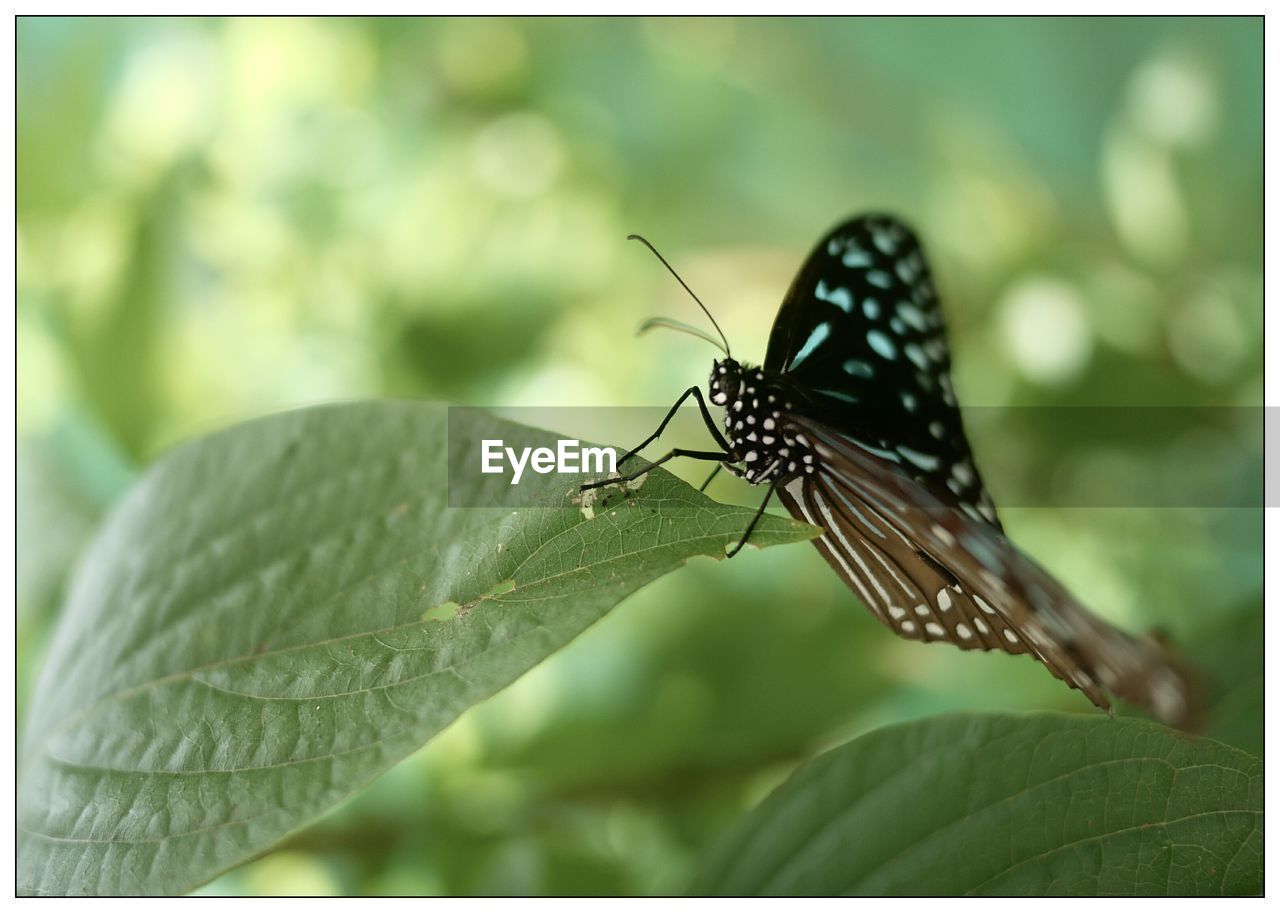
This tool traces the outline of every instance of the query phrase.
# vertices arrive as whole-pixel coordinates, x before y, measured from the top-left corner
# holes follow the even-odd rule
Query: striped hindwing
[[[924,641],[946,641],[960,647],[1030,654],[1099,707],[1109,710],[1108,691],[1146,710],[1168,724],[1187,728],[1196,724],[1197,700],[1190,673],[1153,637],[1135,637],[1094,616],[1054,578],[1014,546],[996,528],[939,499],[892,462],[872,452],[852,436],[799,415],[788,426],[811,444],[819,460],[816,474],[792,478],[777,490],[791,514],[826,530],[815,542],[827,561],[884,624],[901,636]]]
[[[923,251],[913,232],[891,216],[867,215],[849,220],[828,233],[806,259],[784,299],[772,329],[764,369],[787,380],[797,391],[795,412],[847,431],[868,447],[899,466],[942,501],[1000,529],[994,505],[979,476],[964,430],[950,378],[950,355],[942,313]]]

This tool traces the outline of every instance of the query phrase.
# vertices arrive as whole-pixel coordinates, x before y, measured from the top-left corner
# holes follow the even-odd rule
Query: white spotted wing
[[[815,543],[828,562],[882,622],[901,636],[926,641],[946,641],[962,648],[1028,653],[1102,709],[1110,709],[1107,691],[1142,707],[1166,723],[1187,728],[1195,725],[1199,701],[1190,671],[1155,637],[1130,635],[1092,614],[1057,580],[1011,543],[999,530],[938,499],[896,465],[872,453],[844,433],[799,416],[790,425],[814,442],[820,468],[816,475],[794,478],[777,491],[792,514],[827,530]]]
[[[867,215],[849,220],[828,233],[806,259],[784,299],[772,329],[764,368],[791,381],[797,389],[796,411],[847,431],[931,489],[940,499],[1000,528],[993,504],[978,473],[964,431],[950,376],[950,352],[942,313],[924,253],[913,231],[891,216]]]
[[[950,357],[942,314],[920,245],[911,231],[890,216],[862,216],[840,225],[822,240],[803,265],[781,307],[770,338],[765,367],[793,396],[785,421],[790,431],[813,442],[817,472],[789,477],[776,490],[791,514],[826,530],[814,545],[880,621],[900,636],[921,641],[945,641],[959,647],[1031,655],[1102,709],[1110,708],[1107,691],[1141,706],[1171,725],[1191,725],[1196,704],[1190,675],[1156,639],[1129,635],[1091,614],[1057,581],[1006,539],[972,457],[950,380]]]

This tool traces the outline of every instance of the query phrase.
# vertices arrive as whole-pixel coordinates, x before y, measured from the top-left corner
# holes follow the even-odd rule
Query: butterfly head
[[[743,384],[743,369],[742,365],[730,357],[714,361],[708,385],[708,390],[711,402],[719,406],[725,406],[739,397]]]

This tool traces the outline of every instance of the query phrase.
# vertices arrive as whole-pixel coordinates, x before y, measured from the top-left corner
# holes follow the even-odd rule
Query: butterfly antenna
[[[696,337],[711,344],[719,350],[729,354],[720,341],[703,329],[695,327],[683,322],[664,317],[655,317],[647,320],[638,328],[637,335],[642,335],[652,329],[660,327],[670,329]]]
[[[627,236],[627,240],[637,240],[644,244],[677,280],[708,317],[723,342],[725,352],[727,357],[731,357],[729,345],[723,332],[712,314],[703,303],[665,259],[647,239],[637,234],[632,234]]]

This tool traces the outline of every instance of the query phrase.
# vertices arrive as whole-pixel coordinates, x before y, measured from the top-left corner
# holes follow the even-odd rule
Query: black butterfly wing
[[[891,216],[867,215],[848,220],[827,234],[806,259],[784,299],[772,329],[764,368],[789,380],[796,390],[795,411],[842,429],[896,463],[943,501],[999,528],[994,505],[981,480],[966,437],[950,378],[950,353],[942,313],[923,251],[913,231]]]
[[[777,491],[792,515],[827,530],[815,543],[833,568],[883,623],[901,636],[926,641],[943,640],[963,648],[1031,654],[1070,686],[1082,690],[1098,708],[1109,709],[1108,691],[1140,707],[1170,725],[1194,729],[1201,706],[1193,673],[1154,637],[1130,635],[1091,614],[1056,579],[1009,542],[997,529],[938,499],[896,465],[866,450],[860,443],[836,429],[796,416],[789,426],[812,443],[820,464],[818,474],[793,478]]]
[[[784,300],[771,334],[765,367],[794,393],[785,424],[816,451],[818,472],[791,478],[777,492],[792,515],[827,530],[814,545],[880,621],[904,638],[952,643],[961,648],[1030,654],[1105,710],[1109,691],[1145,708],[1164,721],[1185,726],[1192,721],[1195,705],[1191,677],[1152,637],[1133,637],[1090,614],[1061,584],[1018,550],[1004,536],[973,459],[950,380],[950,357],[941,310],[921,247],[912,231],[890,216],[852,218],[824,237],[802,266]]]

